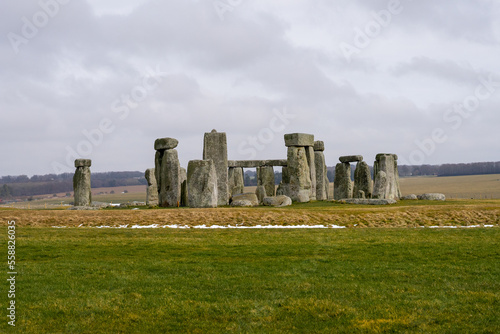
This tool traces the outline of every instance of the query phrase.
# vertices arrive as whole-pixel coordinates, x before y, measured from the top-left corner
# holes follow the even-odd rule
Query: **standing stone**
[[[263,197],[271,197],[275,196],[275,179],[274,168],[271,166],[265,166],[261,167],[257,167],[257,185],[259,186],[263,186],[265,190],[265,195],[267,195]]]
[[[209,133],[205,133],[204,137],[203,160],[212,160],[214,163],[217,175],[218,193],[218,206],[228,205],[229,194],[228,187],[228,168],[227,145],[226,132],[219,133],[215,130]]]
[[[241,167],[231,167],[228,171],[228,189],[230,193],[230,197],[231,196],[238,194],[242,194],[244,191],[244,175],[243,168]]]
[[[189,206],[188,205],[188,200],[187,181],[187,173],[186,169],[181,167],[180,169],[180,173],[181,193],[181,201],[180,199],[181,204],[179,204],[183,207]]]
[[[397,165],[397,161],[398,157],[394,154],[377,154],[375,163],[374,164],[374,169],[375,181],[373,194],[373,198],[384,199],[393,199],[397,200],[401,197],[401,193],[399,185],[399,178]],[[378,177],[379,172],[384,172],[385,176]],[[377,182],[381,182],[381,184],[377,184]]]
[[[323,151],[324,151],[324,143],[321,141],[315,141],[314,146],[314,153],[315,157],[314,160],[315,164],[316,184],[316,200],[322,201],[324,200],[328,200],[329,182],[327,176],[327,168]]]
[[[91,160],[87,159],[76,159],[75,164],[76,170],[73,179],[74,201],[74,206],[84,206],[82,207],[90,206],[92,202],[91,185],[91,174],[90,172]]]
[[[214,162],[211,160],[194,160],[188,162],[187,177],[187,191],[189,208],[213,208],[217,207],[218,197],[217,175]]]
[[[155,160],[155,173],[158,190],[158,198],[159,206],[164,207],[176,207],[180,206],[181,196],[181,190],[180,167],[177,150],[175,148],[179,142],[175,139],[171,138],[160,138],[155,141],[155,147],[156,151]]]
[[[373,191],[373,184],[371,176],[371,172],[369,167],[367,163],[363,161],[357,163],[354,176],[354,188],[353,192],[354,198],[371,198]]]
[[[295,202],[310,202],[311,189],[312,185],[309,164],[305,147],[288,147],[288,152],[287,157],[288,163],[287,170],[289,179],[288,190],[287,188],[288,194],[284,194],[291,198]]]
[[[334,200],[347,199],[352,198],[353,194],[353,189],[351,179],[351,167],[349,163],[338,163],[335,169],[334,192]]]
[[[306,152],[306,156],[307,158],[310,175],[311,183],[310,196],[310,200],[316,200],[317,189],[315,160],[315,154],[313,146],[307,146],[306,148],[305,146]]]
[[[282,180],[279,185],[276,191],[276,194],[277,196],[284,195],[288,196],[289,193],[290,176],[289,177],[288,167],[283,167],[282,170]]]
[[[155,175],[155,170],[154,168],[150,168],[145,171],[145,176],[148,185],[147,188],[146,205],[149,206],[158,206],[158,190],[157,183]]]
[[[268,196],[266,196],[266,190],[264,186],[260,185],[261,186],[257,186],[256,191],[255,193],[258,199],[259,205],[262,205],[263,203],[263,199]]]

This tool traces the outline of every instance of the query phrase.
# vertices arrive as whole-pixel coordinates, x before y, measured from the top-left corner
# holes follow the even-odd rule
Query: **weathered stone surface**
[[[228,167],[230,168],[235,167],[250,168],[254,168],[268,166],[281,166],[286,167],[287,165],[287,160],[283,160],[277,159],[275,160],[228,160]]]
[[[244,175],[243,168],[239,167],[230,167],[228,173],[228,188],[230,192],[231,197],[232,196],[236,194],[240,194],[244,192]]]
[[[211,160],[193,160],[188,162],[187,179],[187,187],[188,205],[192,208],[213,208],[217,207],[218,196],[217,195],[218,190],[217,183],[217,176],[214,162]]]
[[[399,178],[397,164],[397,156],[394,154],[377,154],[377,159],[374,164],[374,174],[375,180],[373,196],[371,196],[375,198],[392,199],[398,199],[401,197],[401,193],[399,183]],[[380,186],[382,185],[377,185],[378,174],[381,171],[385,172],[385,187]]]
[[[370,168],[366,162],[360,161],[357,165],[355,170],[354,177],[354,183],[353,198],[371,198],[373,191],[373,185]],[[361,196],[361,190],[363,193],[363,197],[358,197]]]
[[[359,190],[355,193],[353,193],[353,197],[355,198],[362,199],[366,199],[366,195],[364,191],[363,190]]]
[[[156,139],[155,142],[154,146],[155,150],[166,150],[175,149],[178,145],[178,140],[173,138],[158,138],[160,139]]]
[[[348,199],[353,197],[353,187],[351,179],[351,168],[349,163],[338,163],[335,168],[334,191],[334,199],[337,200],[344,199]]]
[[[269,197],[265,197],[263,200],[263,205],[267,206],[280,207],[288,206],[292,205],[292,201],[290,197],[283,195],[279,195],[281,196]]]
[[[181,167],[180,169],[180,173],[181,193],[181,197],[180,204],[183,208],[184,207],[188,206],[188,199],[187,180],[187,173],[186,169]]]
[[[92,202],[91,185],[91,174],[90,169],[88,166],[76,168],[73,179],[74,201],[74,207],[83,207],[90,206]]]
[[[229,196],[228,185],[228,169],[227,146],[227,142],[226,133],[222,132],[220,133],[213,130],[209,133],[205,133],[204,137],[203,158],[205,160],[213,160],[217,174],[218,196],[218,205],[220,206],[227,205]]]
[[[321,201],[329,199],[328,195],[329,189],[329,182],[327,176],[327,168],[323,151],[315,151],[315,157],[314,162],[315,160],[316,182],[316,199]]]
[[[322,141],[315,141],[313,146],[315,153],[316,151],[323,152],[325,149],[324,142]]]
[[[260,185],[261,186],[257,186],[256,191],[255,193],[258,199],[259,204],[260,206],[263,202],[263,200],[266,196],[266,190],[264,186]]]
[[[393,199],[362,199],[358,198],[354,199],[355,198],[351,199],[343,199],[338,202],[341,203],[348,204],[369,205],[388,205],[397,203],[397,201]]]
[[[314,135],[310,134],[297,133],[293,133],[291,134],[285,134],[284,136],[285,142],[285,146],[288,147],[302,147],[311,146],[311,148],[314,144]]]
[[[255,193],[243,193],[245,194],[240,194],[232,196],[230,205],[233,207],[249,207],[258,206],[259,202],[257,197]]]
[[[158,206],[158,190],[156,178],[155,174],[155,170],[154,168],[150,168],[145,171],[145,177],[147,181],[148,185],[147,188],[146,205],[151,206]]]
[[[359,155],[352,155],[350,156],[343,156],[339,157],[340,162],[342,163],[359,162],[363,161],[363,156]]]
[[[403,200],[418,200],[418,199],[417,195],[413,194],[409,194],[411,195],[407,195],[400,198]]]
[[[440,201],[444,201],[446,200],[446,196],[444,194],[438,193],[424,193],[426,194],[419,195],[418,198],[419,200],[423,200]]]
[[[76,159],[75,162],[75,168],[82,167],[91,167],[91,160],[89,159]]]
[[[398,158],[398,155],[389,153],[380,153],[376,155],[376,160],[381,160],[379,159],[383,156],[392,156],[397,162]]]
[[[316,177],[315,157],[315,153],[313,148],[314,147],[310,146],[309,147],[305,147],[306,151],[306,155],[309,167],[311,183],[310,196],[310,200],[316,200],[316,194],[317,190]]]
[[[258,167],[257,170],[257,185],[259,186],[263,186],[265,190],[265,196],[263,197],[270,196],[274,196],[275,194],[275,181],[274,168],[269,166],[265,166],[263,167]]]
[[[377,199],[384,199],[385,197],[387,186],[388,181],[387,180],[387,174],[383,171],[379,171],[376,175],[373,192],[372,194],[372,198]]]
[[[157,181],[158,191],[159,192],[158,201],[160,207],[176,207],[180,206],[181,194],[180,167],[177,150],[173,149],[157,151],[161,154],[156,159],[159,164],[155,166],[155,174],[158,175]]]
[[[290,180],[287,186],[283,187],[287,192],[283,194],[288,196],[295,202],[310,202],[312,184],[311,179],[311,175],[305,147],[288,147],[288,166],[286,170],[287,175],[285,176]]]

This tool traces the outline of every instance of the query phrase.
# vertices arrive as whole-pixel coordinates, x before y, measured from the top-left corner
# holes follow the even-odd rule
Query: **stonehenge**
[[[373,191],[373,185],[370,168],[366,162],[361,160],[357,163],[354,175],[354,180],[353,197],[362,199],[367,198],[371,198]]]
[[[243,193],[244,191],[244,176],[243,167],[229,167],[228,174],[228,188],[230,196]]]
[[[257,186],[263,186],[265,190],[265,196],[263,197],[271,197],[275,195],[275,181],[274,168],[271,166],[264,166],[260,167],[257,167]]]
[[[155,174],[155,170],[154,168],[150,168],[145,171],[145,177],[148,183],[146,193],[146,205],[149,206],[158,206],[158,190],[156,178]]]
[[[353,186],[351,180],[351,167],[349,162],[342,162],[337,164],[335,168],[334,191],[334,200],[348,199],[353,197]]]
[[[382,199],[395,199],[397,200],[402,197],[399,182],[399,176],[397,164],[398,157],[394,154],[387,154],[381,153],[376,155],[376,159],[374,165],[374,181],[373,198]]]
[[[160,138],[155,141],[154,147],[156,151],[155,162],[155,174],[158,190],[158,202],[160,207],[176,207],[180,206],[181,194],[181,190],[180,165],[176,148],[178,144],[178,140],[171,138]]]
[[[74,207],[86,207],[90,206],[92,202],[91,185],[91,174],[90,170],[91,164],[91,160],[87,159],[75,159],[75,166],[76,170],[74,174],[73,180],[74,200]]]

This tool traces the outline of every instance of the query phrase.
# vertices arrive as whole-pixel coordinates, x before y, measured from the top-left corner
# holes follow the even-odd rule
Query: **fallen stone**
[[[187,187],[188,205],[192,208],[213,208],[217,207],[217,193],[218,189],[217,184],[217,176],[214,164],[212,160],[193,160],[188,162],[187,179]]]
[[[156,139],[154,146],[155,150],[166,150],[175,149],[178,145],[178,140],[173,138],[158,138],[160,139]]]
[[[281,196],[269,197],[265,197],[263,200],[263,205],[267,206],[280,207],[288,206],[292,205],[292,201],[290,197],[283,195],[279,195]]]
[[[258,206],[259,202],[257,197],[255,193],[245,193],[243,194],[233,195],[230,201],[230,206],[235,207],[251,207]]]
[[[291,134],[285,134],[284,136],[285,142],[285,146],[288,147],[299,147],[314,146],[314,135],[309,134],[297,133],[293,133]]]
[[[352,155],[350,156],[343,156],[339,157],[340,162],[342,163],[359,162],[363,161],[363,156],[359,155]]]
[[[418,200],[418,199],[417,195],[413,194],[408,195],[404,196],[400,199],[403,200]]]
[[[352,198],[350,199],[343,199],[338,201],[339,203],[348,204],[369,205],[388,205],[397,203],[397,201],[393,199],[368,199]]]
[[[438,193],[424,193],[426,194],[419,195],[418,198],[419,200],[423,200],[440,201],[444,201],[446,200],[446,196],[444,194]]]
[[[68,210],[70,210],[85,211],[90,210],[100,210],[100,207],[88,206],[75,206],[67,209]]]

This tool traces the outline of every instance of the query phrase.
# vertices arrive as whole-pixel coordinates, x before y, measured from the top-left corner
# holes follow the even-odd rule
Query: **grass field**
[[[40,227],[18,227],[17,328],[8,328],[5,318],[0,327],[2,333],[321,333],[498,333],[500,329],[499,311],[500,307],[500,251],[498,247],[500,232],[499,228],[448,230],[417,229],[273,230],[108,230],[86,228],[56,229]],[[2,240],[6,237],[6,229],[2,228]],[[7,297],[2,294],[3,306]]]

